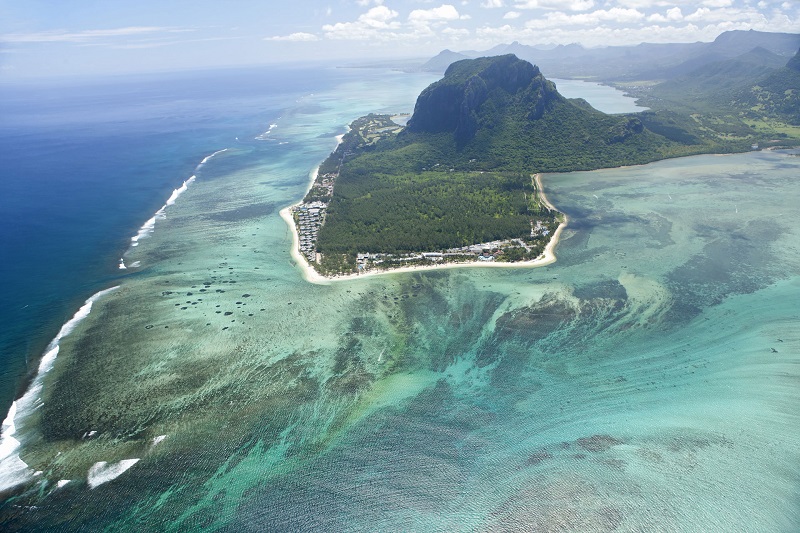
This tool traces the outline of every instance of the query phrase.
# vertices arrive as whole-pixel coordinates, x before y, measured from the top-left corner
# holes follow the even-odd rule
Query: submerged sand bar
[[[300,236],[291,210],[301,203],[296,203],[281,210],[280,215],[290,228],[292,235],[291,257],[300,266],[304,279],[311,283],[319,284],[377,275],[438,269],[461,268],[528,268],[545,266],[553,263],[557,260],[554,251],[562,233],[568,222],[567,216],[561,212],[562,220],[545,247],[543,253],[534,260],[512,262],[474,261],[470,262],[436,263],[380,269],[372,269],[365,272],[331,276],[325,276],[319,273],[299,250]],[[541,180],[541,172],[533,176],[541,201],[549,210],[558,211],[547,198]],[[312,183],[316,180],[317,168],[312,174]]]

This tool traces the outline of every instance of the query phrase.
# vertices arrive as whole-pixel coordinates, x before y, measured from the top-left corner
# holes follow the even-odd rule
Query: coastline
[[[299,235],[291,212],[292,208],[302,203],[298,202],[280,210],[280,216],[288,226],[292,234],[292,242],[291,257],[300,268],[303,278],[310,283],[325,285],[335,281],[345,281],[380,275],[430,270],[456,268],[532,268],[546,266],[556,262],[557,258],[554,251],[560,239],[562,233],[569,221],[567,215],[561,212],[563,219],[548,242],[541,256],[534,260],[509,263],[497,262],[479,262],[453,263],[407,266],[382,270],[373,270],[368,272],[331,276],[324,276],[316,271],[299,251]],[[533,178],[537,185],[542,202],[551,210],[558,211],[546,197],[541,181],[541,173],[536,173]],[[319,170],[318,166],[311,174],[311,185],[316,180]]]

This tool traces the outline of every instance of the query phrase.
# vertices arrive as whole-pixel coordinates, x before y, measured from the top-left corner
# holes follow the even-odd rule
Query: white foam
[[[277,125],[279,124],[270,124],[270,125],[267,131],[255,137],[256,140],[269,140],[269,136],[272,131],[279,126]]]
[[[39,373],[45,373],[51,369],[58,354],[60,346],[56,344],[55,346],[48,350],[42,358],[38,369]]]
[[[62,479],[57,482],[57,488],[61,488],[68,484],[72,480],[66,479]]]
[[[152,446],[155,446],[164,440],[167,436],[168,435],[159,435],[161,436],[157,436],[153,439]]]
[[[17,407],[16,401],[14,401],[11,406],[7,415],[2,424],[2,433],[4,434],[13,435],[15,432],[15,428],[14,419],[16,415]]]
[[[140,240],[152,234],[155,229],[157,220],[162,220],[166,218],[166,211],[167,207],[174,205],[177,200],[188,188],[196,179],[196,172],[211,159],[217,155],[226,151],[227,148],[217,151],[203,158],[199,164],[195,168],[195,173],[182,183],[180,187],[174,189],[164,205],[149,219],[141,226],[136,235],[131,238],[131,246],[134,247],[138,246]],[[124,269],[124,263],[121,258],[120,263],[120,269]]]
[[[217,155],[224,152],[228,150],[229,149],[225,148],[217,151],[204,158],[201,162],[196,169],[196,170],[200,168],[201,166],[205,164],[211,159]]]
[[[178,188],[174,190],[166,202],[165,206],[160,210],[163,211],[167,207],[173,205],[181,194],[188,190],[188,186],[196,180],[196,175],[192,175],[191,177],[184,181],[182,185]]]
[[[61,339],[70,334],[80,322],[89,315],[93,302],[119,287],[113,287],[97,293],[88,299],[72,318],[63,325],[53,340],[48,345],[39,365],[37,374],[27,391],[22,397],[13,402],[5,419],[2,424],[2,432],[0,432],[0,491],[10,489],[24,483],[35,475],[25,462],[21,460],[17,452],[21,444],[15,437],[18,417],[22,418],[42,405],[40,395],[43,385],[43,377],[52,367],[60,349],[59,343]]]
[[[149,235],[154,230],[155,226],[156,220],[163,211],[163,206],[156,214],[143,224],[135,236],[131,238],[132,246],[138,246],[139,240]]]
[[[87,481],[90,488],[93,489],[102,484],[110,481],[118,477],[137,463],[140,459],[136,458],[134,459],[126,459],[114,464],[110,464],[105,461],[101,461],[94,464],[89,470],[87,477]]]
[[[122,258],[120,258],[119,263],[119,268],[120,270],[124,270],[127,269],[126,264],[125,266],[124,259]]]

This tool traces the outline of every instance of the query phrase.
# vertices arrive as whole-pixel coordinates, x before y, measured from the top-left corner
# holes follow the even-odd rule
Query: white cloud
[[[0,36],[0,41],[21,43],[26,42],[30,43],[37,42],[64,42],[83,43],[101,39],[121,37],[142,36],[157,33],[178,33],[195,30],[164,27],[136,26],[101,30],[86,30],[78,32],[70,32],[63,30],[56,30],[31,33],[13,33]]]
[[[439,7],[426,10],[418,9],[419,10],[414,10],[409,14],[408,19],[412,24],[426,24],[438,22],[457,20],[462,17],[453,5],[445,4]]]
[[[343,22],[332,24],[326,24],[322,28],[328,38],[340,40],[358,40],[385,39],[393,37],[392,30],[398,30],[402,26],[398,21],[392,21],[400,15],[396,12],[382,5],[370,9],[361,15],[353,22]]]
[[[577,15],[549,13],[545,23],[529,21],[523,29],[506,24],[498,27],[483,26],[475,31],[476,42],[474,46],[477,50],[482,46],[492,46],[498,43],[516,40],[530,44],[548,42],[566,44],[578,42],[586,46],[633,45],[645,42],[657,43],[711,41],[725,31],[754,29],[760,31],[796,33],[800,23],[800,16],[791,17],[783,13],[769,14],[746,8],[738,10],[722,9],[730,18],[704,22],[698,21],[686,23],[685,19],[659,24],[647,24],[647,17],[627,24],[616,24],[608,14],[613,9],[605,10],[605,19],[589,26],[564,23],[580,21],[589,22]],[[671,1],[672,7],[659,16],[666,19],[670,11],[677,17],[677,11],[672,11],[678,2]],[[713,15],[723,17],[721,12]],[[714,12],[721,10],[708,10]]]
[[[685,20],[693,22],[705,22],[742,21],[749,21],[753,23],[758,23],[767,19],[763,14],[751,9],[725,8],[712,9],[705,7],[701,7],[685,17]]]
[[[593,12],[570,15],[563,12],[551,12],[542,18],[529,20],[525,26],[530,29],[540,29],[569,26],[599,26],[602,22],[611,21],[618,23],[626,23],[637,22],[645,18],[644,13],[634,9],[613,8],[606,10],[597,10]]]
[[[485,26],[477,29],[476,32],[477,36],[485,40],[492,42],[502,42],[517,39],[522,34],[529,33],[524,31],[522,31],[507,24],[500,27],[493,27]]]
[[[689,21],[698,21],[702,20],[706,17],[711,13],[711,9],[705,7],[701,7],[694,12],[686,16],[685,19]]]
[[[278,36],[268,37],[264,40],[273,41],[283,41],[304,42],[317,41],[321,39],[318,36],[313,34],[302,32],[297,32],[289,35],[283,36]]]
[[[412,41],[424,39],[435,39],[443,35],[449,38],[462,37],[470,33],[467,29],[465,34],[460,30],[445,31],[445,26],[450,22],[469,19],[469,15],[461,15],[453,5],[444,4],[440,6],[428,9],[417,9],[410,12],[405,22],[399,21],[399,13],[383,5],[373,7],[358,17],[357,21],[323,25],[322,29],[326,38],[337,40],[386,41]]]
[[[383,0],[356,0],[357,4],[363,7],[366,7],[373,3],[376,5],[381,5],[383,4]]]
[[[485,0],[485,1],[481,3],[481,7],[488,8],[499,8],[504,7],[504,0]]]
[[[732,5],[732,0],[703,0],[702,4],[705,6],[717,8],[724,7],[728,7]]]
[[[682,10],[677,6],[667,10],[666,14],[666,18],[671,21],[680,21],[683,17]]]
[[[466,29],[445,28],[441,33],[453,39],[458,40],[463,37],[467,37],[470,35],[470,31]]]
[[[323,25],[321,31],[272,37],[268,40],[300,41],[325,39],[370,42],[370,47],[396,43],[405,47],[417,46],[436,47],[458,42],[461,47],[479,49],[515,40],[531,44],[580,42],[587,46],[600,46],[646,42],[692,42],[700,40],[711,41],[724,31],[735,29],[749,29],[797,32],[800,21],[797,12],[789,16],[780,10],[779,3],[786,0],[754,0],[744,3],[734,0],[732,5],[725,7],[729,0],[502,0],[482,0],[469,2],[473,7],[516,6],[521,9],[504,9],[503,23],[498,26],[467,24],[468,16],[459,12],[463,3],[459,0],[440,5],[438,0],[415,0],[417,7],[404,16],[384,4],[370,0],[366,11],[354,20]],[[768,2],[770,7],[760,10],[755,5],[757,1]],[[529,16],[522,8],[531,9],[536,6],[540,11]],[[581,12],[580,8],[595,4],[601,7]]]
[[[680,8],[677,6],[667,10],[665,14],[655,13],[649,16],[647,20],[651,22],[657,22],[661,23],[666,22],[672,22],[682,20],[683,16],[682,12]]]
[[[515,3],[514,7],[520,9],[566,9],[572,11],[585,11],[593,8],[595,4],[594,0],[522,0]]]

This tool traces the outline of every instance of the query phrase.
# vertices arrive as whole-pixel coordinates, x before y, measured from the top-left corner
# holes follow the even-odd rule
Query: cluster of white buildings
[[[536,220],[535,227],[532,223],[531,232],[531,237],[535,237],[539,235],[548,236],[550,232],[548,228],[542,224],[541,220]]]
[[[293,208],[293,213],[296,222],[299,239],[299,247],[300,251],[307,259],[310,263],[316,261],[316,244],[319,230],[324,222],[324,217],[327,204],[319,201],[301,203]]]
[[[338,175],[334,173],[328,173],[322,175],[318,177],[314,184],[314,186],[325,190],[325,194],[330,197],[333,193],[334,184],[336,179]]]

